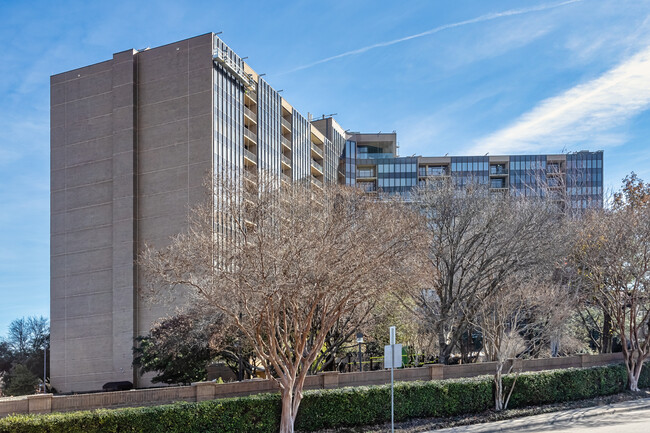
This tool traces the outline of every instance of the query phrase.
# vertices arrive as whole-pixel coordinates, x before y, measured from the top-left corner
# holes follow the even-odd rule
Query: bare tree
[[[262,182],[258,189],[246,190],[235,182],[215,182],[215,201],[195,210],[191,227],[187,233],[176,236],[166,249],[148,249],[141,255],[141,264],[147,270],[149,285],[159,297],[165,290],[180,291],[195,305],[205,304],[223,311],[252,345],[267,374],[279,383],[282,399],[281,432],[292,432],[302,395],[303,384],[310,367],[318,357],[327,335],[341,318],[368,300],[378,298],[402,284],[407,276],[417,235],[410,210],[398,202],[376,201],[358,191],[327,185],[321,193],[299,185],[281,190],[272,182]]]
[[[563,223],[552,200],[535,197],[526,198],[491,194],[485,186],[472,184],[460,189],[450,182],[438,184],[434,187],[421,189],[414,194],[413,201],[426,218],[427,237],[430,247],[426,252],[427,278],[423,285],[430,289],[417,291],[414,295],[418,301],[419,311],[431,325],[438,337],[439,351],[439,362],[448,364],[449,358],[461,337],[471,326],[469,319],[475,316],[485,298],[502,288],[508,279],[517,273],[544,267],[551,269],[555,257],[561,253],[562,244],[553,241]]]
[[[485,298],[471,320],[481,331],[484,345],[483,349],[488,360],[496,363],[495,373],[493,379],[495,386],[495,411],[506,410],[520,372],[515,370],[515,377],[509,389],[504,388],[503,381],[504,368],[508,361],[526,354],[529,348],[543,341],[548,341],[548,337],[557,332],[573,311],[572,301],[567,297],[566,288],[549,280],[548,275],[531,276],[526,274],[519,274],[508,279],[506,283]],[[513,372],[514,362],[513,361],[505,374]]]
[[[648,196],[643,187],[638,188],[638,179],[626,179],[624,188],[617,196],[612,209],[593,213],[585,218],[579,229],[579,236],[572,253],[570,262],[574,275],[574,282],[594,291],[594,301],[610,316],[620,338],[628,376],[628,388],[633,391],[638,391],[638,381],[644,362],[650,355],[650,337],[649,333],[650,311],[650,211]]]

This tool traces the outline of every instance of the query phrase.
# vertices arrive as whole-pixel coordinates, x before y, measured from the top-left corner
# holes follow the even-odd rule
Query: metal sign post
[[[395,356],[396,330],[395,326],[392,326],[389,328],[390,332],[390,340],[389,342],[391,346],[391,433],[394,433],[394,376]]]
[[[396,335],[395,326],[389,328],[390,330],[390,344],[385,346],[384,347],[384,368],[390,368],[391,372],[391,432],[394,432],[394,369],[402,367],[402,344],[396,344],[396,340],[395,333]],[[394,352],[398,352],[397,359]]]

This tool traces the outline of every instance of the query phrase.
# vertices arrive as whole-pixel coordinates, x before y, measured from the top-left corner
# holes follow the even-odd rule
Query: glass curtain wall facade
[[[244,121],[243,117],[244,95],[245,90],[240,82],[225,69],[218,64],[213,70],[213,121],[214,175],[217,181],[224,180],[223,176],[231,177],[227,182],[241,185],[241,179],[239,175],[243,170],[243,154],[244,150],[243,135]],[[244,63],[222,40],[214,37],[213,50],[220,50],[222,56],[226,56],[235,64],[242,68]],[[215,206],[217,210],[222,206],[226,199],[237,199],[237,197],[227,196],[223,189],[216,188]],[[218,211],[215,224],[215,229],[222,233],[229,228],[229,222],[221,220]]]
[[[326,139],[325,143],[324,162],[324,177],[325,183],[338,183],[338,170],[340,158],[345,146],[345,138],[336,130],[332,128],[332,140]]]
[[[379,190],[391,194],[395,194],[406,195],[412,188],[416,186],[418,181],[417,172],[418,166],[416,157],[404,157],[402,158],[392,158],[375,160],[377,169],[377,186]]]
[[[516,196],[523,196],[527,197],[540,196],[544,196],[547,190],[547,179],[546,175],[547,169],[547,155],[519,155],[510,157],[509,167],[510,185],[511,193]]]
[[[281,119],[282,115],[281,108],[281,98],[278,92],[273,89],[268,83],[260,78],[258,88],[258,156],[257,154],[259,175],[269,177],[274,184],[277,180],[277,185],[279,185],[281,169]]]
[[[295,110],[293,110],[292,117],[292,181],[298,181],[309,182],[311,175],[311,127],[308,120]]]
[[[597,152],[579,152],[567,155],[566,166],[566,173],[567,193],[569,200],[569,206],[573,209],[578,209],[597,208],[603,206],[603,151]]]
[[[482,185],[487,185],[489,177],[488,171],[489,169],[489,156],[464,156],[460,157],[451,157],[451,175],[454,182],[458,187],[462,187],[471,183],[478,183]]]
[[[345,167],[345,184],[349,186],[356,186],[356,141],[347,140],[345,143],[345,151],[344,155]]]

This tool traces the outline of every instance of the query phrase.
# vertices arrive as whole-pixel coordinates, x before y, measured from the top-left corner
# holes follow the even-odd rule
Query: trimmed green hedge
[[[224,399],[197,403],[180,403],[162,406],[33,415],[17,415],[0,419],[0,433],[121,433],[125,432],[142,433],[254,432],[278,432],[281,408],[279,394],[261,394],[254,396]],[[310,431],[335,427],[369,425],[390,421],[390,386],[377,386],[307,391],[301,404],[296,424],[297,430]],[[480,378],[423,382],[400,382],[395,385],[395,416],[397,421],[420,417],[445,417],[488,410],[493,407],[492,377],[484,376]],[[509,407],[517,407],[588,398],[622,392],[627,382],[626,370],[622,364],[601,367],[547,371],[538,373],[526,373],[519,376]],[[650,370],[644,369],[639,386],[646,387],[650,386]],[[503,380],[508,387],[514,377],[506,376]]]

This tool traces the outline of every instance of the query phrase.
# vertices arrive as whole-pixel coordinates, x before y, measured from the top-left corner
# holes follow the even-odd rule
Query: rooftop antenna
[[[216,32],[215,35],[218,35],[223,33],[223,31],[218,31],[220,32]]]
[[[448,155],[448,153],[447,153],[443,156],[447,157]]]
[[[262,73],[262,74],[257,75],[260,77],[267,75],[266,74],[266,73]]]
[[[248,56],[244,57],[241,57],[242,60],[248,59]]]
[[[483,156],[488,156],[489,152],[488,152]]]

